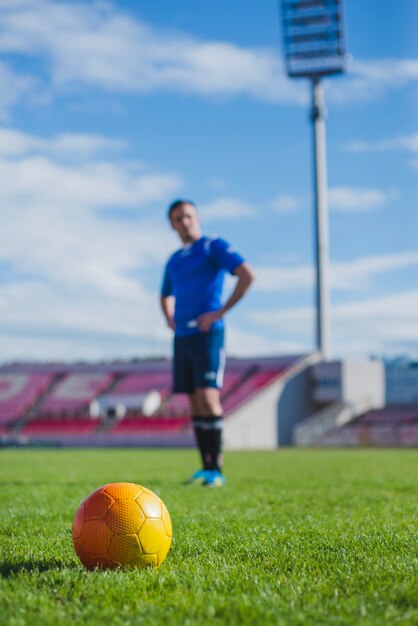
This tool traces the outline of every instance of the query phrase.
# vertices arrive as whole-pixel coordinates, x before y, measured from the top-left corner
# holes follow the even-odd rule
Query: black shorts
[[[201,332],[185,336],[174,336],[174,350],[173,369],[174,379],[173,392],[178,393],[192,393],[198,388],[205,388],[209,387],[221,389],[222,385],[225,366],[224,331],[221,327],[206,333]]]

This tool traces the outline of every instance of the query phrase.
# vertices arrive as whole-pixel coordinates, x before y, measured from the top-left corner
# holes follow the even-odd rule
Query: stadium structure
[[[222,398],[224,410],[224,442],[226,450],[273,449],[283,446],[418,446],[418,366],[401,372],[389,369],[381,359],[358,361],[328,359],[329,330],[328,237],[326,187],[325,113],[322,78],[345,72],[347,58],[342,0],[318,1],[281,0],[283,36],[287,74],[291,78],[309,79],[312,92],[311,115],[314,149],[314,175],[316,266],[316,353],[254,358],[230,358],[227,362]],[[0,366],[0,445],[109,446],[193,446],[194,440],[186,396],[171,394],[171,361],[164,359],[94,364],[35,363],[11,363]]]
[[[382,360],[349,361],[323,361],[317,352],[311,354],[253,358],[230,358],[227,362],[222,398],[225,413],[224,438],[226,450],[269,450],[284,446],[418,446],[418,401],[404,394],[398,402],[392,385],[391,390],[392,404],[387,403],[385,388],[387,370]],[[168,358],[142,361],[89,364],[51,363],[47,364],[11,363],[0,366],[0,441],[2,445],[94,446],[159,446],[187,447],[195,445],[186,395],[171,393],[171,362]]]

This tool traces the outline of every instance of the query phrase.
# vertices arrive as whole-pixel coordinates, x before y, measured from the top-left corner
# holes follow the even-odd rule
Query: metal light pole
[[[318,80],[311,80],[312,92],[311,119],[313,126],[314,165],[315,229],[316,264],[316,346],[325,360],[329,355],[329,247],[328,224],[327,181],[326,154],[325,121],[325,112],[322,83]]]
[[[310,79],[312,92],[311,113],[311,121],[313,125],[314,171],[316,277],[316,347],[325,360],[329,355],[329,283],[328,278],[329,266],[328,222],[326,148],[325,131],[325,112],[322,77],[344,72],[346,58],[342,20],[342,0],[281,0],[282,16],[287,72],[290,78],[302,77]]]

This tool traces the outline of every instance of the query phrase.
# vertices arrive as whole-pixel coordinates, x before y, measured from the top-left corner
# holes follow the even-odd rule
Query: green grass
[[[160,625],[314,625],[392,626],[418,624],[417,478],[418,460],[416,451],[376,450],[285,450],[272,453],[230,453],[226,455],[228,486],[214,491],[181,483],[196,467],[196,451],[124,450],[5,450],[0,453],[0,622],[2,626],[75,624],[85,626]],[[71,523],[78,505],[94,488],[111,481],[130,481],[145,485],[160,495],[170,511],[174,533],[173,545],[164,563],[158,570],[87,572],[78,561],[71,542]]]

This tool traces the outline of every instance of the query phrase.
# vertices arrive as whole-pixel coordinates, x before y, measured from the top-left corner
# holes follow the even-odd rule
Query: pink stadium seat
[[[38,370],[33,366],[21,367],[13,366],[9,372],[5,366],[0,372],[0,432],[10,433],[9,425],[20,418],[31,419],[16,433],[35,437],[55,437],[64,441],[70,441],[73,435],[78,442],[84,434],[86,442],[94,433],[94,440],[110,438],[114,435],[125,435],[125,439],[132,435],[153,437],[174,435],[184,441],[185,434],[190,433],[190,415],[187,394],[171,394],[172,374],[165,361],[151,363],[149,369],[145,363],[138,365],[129,363],[92,366],[67,366],[63,364],[41,366]],[[274,357],[262,359],[228,359],[221,396],[226,415],[237,408],[283,373],[298,357]],[[158,415],[151,417],[141,417],[132,412],[119,422],[115,423],[110,430],[98,429],[100,423],[87,416],[90,402],[103,394],[125,396],[138,393],[142,394],[154,390],[159,391],[163,402]]]
[[[24,414],[31,408],[38,398],[48,387],[56,374],[36,373],[27,372],[23,373],[12,373],[0,373],[0,423],[4,424],[12,422]]]
[[[274,370],[258,371],[248,378],[240,385],[228,396],[227,396],[223,402],[224,413],[226,414],[237,408],[246,401],[253,395],[259,391],[282,373],[283,373],[284,369]]]
[[[135,393],[144,393],[155,390],[168,393],[171,387],[171,373],[167,371],[143,371],[145,372],[136,373],[127,375],[118,382],[115,385],[112,389],[112,395],[121,395]]]
[[[324,436],[320,443],[324,445],[351,446],[399,446],[412,447],[418,445],[418,405],[399,405],[397,406],[388,406],[381,409],[372,410],[358,417],[341,428],[337,428]]]
[[[87,410],[90,402],[107,388],[114,379],[114,375],[110,373],[73,373],[69,374],[52,389],[50,394],[44,399],[39,408],[39,414],[54,414],[69,415],[78,413]]]
[[[165,415],[182,415],[186,416],[190,414],[189,403],[188,398],[186,394],[173,394],[163,405],[160,409],[160,412]]]
[[[25,426],[21,432],[25,435],[35,435],[39,436],[71,434],[85,434],[93,432],[97,428],[97,424],[94,420],[88,419],[54,419],[37,419],[25,425]]]
[[[400,430],[400,434],[399,443],[404,446],[411,446],[418,447],[418,422],[410,425],[404,425]]]
[[[372,424],[381,425],[390,424],[397,425],[418,422],[418,406],[409,406],[399,406],[387,407],[380,409],[372,410],[359,417],[356,422],[360,424]]]
[[[224,396],[229,393],[234,386],[238,383],[242,375],[242,373],[238,372],[234,372],[226,371],[224,377],[223,385],[222,390],[222,396]]]
[[[117,423],[112,429],[112,433],[126,433],[130,432],[134,433],[145,432],[154,432],[158,433],[163,432],[176,432],[185,428],[190,424],[190,420],[183,417],[163,417],[141,418],[130,418],[128,417]]]

